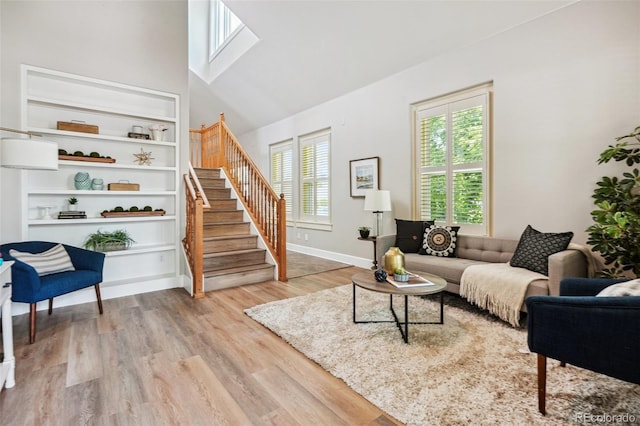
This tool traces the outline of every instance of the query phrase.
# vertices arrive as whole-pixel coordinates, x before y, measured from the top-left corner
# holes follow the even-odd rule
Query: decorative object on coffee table
[[[404,268],[405,264],[404,253],[397,247],[390,247],[388,251],[384,254],[385,265],[385,269],[389,274],[393,274],[396,269],[400,268]]]

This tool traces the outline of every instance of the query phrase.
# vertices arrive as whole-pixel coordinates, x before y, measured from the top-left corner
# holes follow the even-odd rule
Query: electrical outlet
[[[297,232],[296,237],[298,239],[302,238],[301,237],[301,233],[299,232]]]
[[[307,241],[309,240],[309,236],[306,232],[304,235],[304,240]]]
[[[159,259],[161,263],[164,262],[164,255],[162,254],[160,254],[160,258]]]

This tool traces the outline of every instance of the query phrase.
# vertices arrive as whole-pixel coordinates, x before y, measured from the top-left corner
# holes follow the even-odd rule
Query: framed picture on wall
[[[364,197],[366,190],[373,189],[379,189],[379,157],[372,157],[368,158],[360,159],[350,161],[350,197]]]

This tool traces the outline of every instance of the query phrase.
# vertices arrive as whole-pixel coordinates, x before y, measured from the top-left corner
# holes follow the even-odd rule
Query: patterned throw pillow
[[[425,229],[422,246],[418,254],[427,255],[431,255],[445,257],[455,257],[455,253],[457,245],[457,237],[460,226],[447,226],[431,225]]]
[[[67,252],[62,244],[58,244],[44,252],[35,254],[26,252],[21,252],[14,249],[9,250],[9,254],[16,259],[33,267],[40,276],[67,271],[73,271],[75,269]]]
[[[567,248],[573,236],[573,232],[555,233],[543,233],[535,229],[528,225],[522,234],[514,254],[510,262],[510,266],[520,267],[549,276],[548,275],[548,257],[553,254],[564,250]]]
[[[415,221],[396,219],[396,239],[395,246],[399,248],[404,253],[418,253],[422,245],[423,235],[426,228],[435,223],[432,221]]]

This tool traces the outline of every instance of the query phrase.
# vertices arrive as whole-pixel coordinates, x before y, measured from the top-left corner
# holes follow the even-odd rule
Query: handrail
[[[224,122],[224,114],[220,114],[220,120],[207,128],[203,127],[199,130],[190,130],[192,137],[200,142],[199,160],[202,168],[222,168],[260,234],[278,267],[278,281],[287,281],[286,270],[286,201],[283,194],[277,195],[268,182],[262,175],[256,165],[247,154]]]
[[[203,212],[204,208],[211,208],[191,164],[189,164],[189,172],[183,175],[186,189],[185,193],[186,199],[186,231],[183,240],[183,245],[192,274],[193,280],[193,298],[204,298],[203,252],[204,243],[203,238]],[[196,184],[194,189],[193,181]]]

